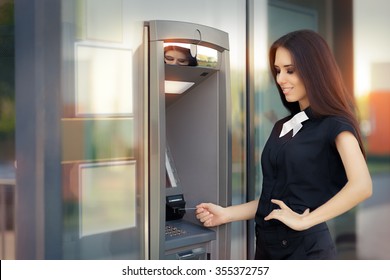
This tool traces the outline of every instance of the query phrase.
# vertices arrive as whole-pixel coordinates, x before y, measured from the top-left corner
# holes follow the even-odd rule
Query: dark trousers
[[[288,259],[297,260],[320,259],[324,260],[336,258],[336,249],[327,226],[324,222],[304,231],[295,231],[285,226],[276,227],[266,230],[256,226],[256,250],[255,259],[281,260]]]

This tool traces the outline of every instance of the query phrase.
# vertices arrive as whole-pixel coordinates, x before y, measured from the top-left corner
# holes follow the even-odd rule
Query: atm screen
[[[198,66],[216,68],[218,63],[218,51],[214,49],[207,47],[199,45],[190,44],[182,43],[164,43],[164,59],[165,63],[170,64],[174,64],[182,66]]]

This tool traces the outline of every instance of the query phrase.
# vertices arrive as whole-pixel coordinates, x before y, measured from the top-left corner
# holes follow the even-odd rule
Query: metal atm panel
[[[228,33],[202,25],[173,21],[150,21],[147,25],[149,29],[149,104],[150,166],[150,205],[149,246],[151,259],[227,259],[230,255],[230,228],[226,225],[211,229],[203,227],[195,218],[194,207],[201,202],[212,202],[224,206],[231,205],[230,105],[229,51],[228,42]],[[168,43],[188,44],[193,51],[201,46],[209,48],[217,53],[217,61],[213,67],[199,65],[195,66],[169,65],[164,62],[164,46]],[[181,94],[166,93],[166,81],[190,82],[192,86]]]

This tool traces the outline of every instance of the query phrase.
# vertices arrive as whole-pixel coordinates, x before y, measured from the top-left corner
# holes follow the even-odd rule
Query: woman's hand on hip
[[[275,209],[269,213],[270,214],[263,219],[267,221],[270,220],[275,219],[280,221],[292,229],[299,231],[301,231],[309,228],[311,226],[305,225],[304,220],[303,218],[310,214],[310,210],[306,209],[302,214],[297,213],[290,209],[283,201],[275,199],[272,199],[271,202],[278,205],[281,209]]]

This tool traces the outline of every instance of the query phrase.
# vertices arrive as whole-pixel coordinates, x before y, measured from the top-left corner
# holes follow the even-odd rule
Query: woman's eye
[[[294,68],[288,68],[286,72],[289,74],[294,74],[295,70]]]
[[[173,61],[175,59],[173,57],[169,56],[165,56],[165,59],[169,61]]]

